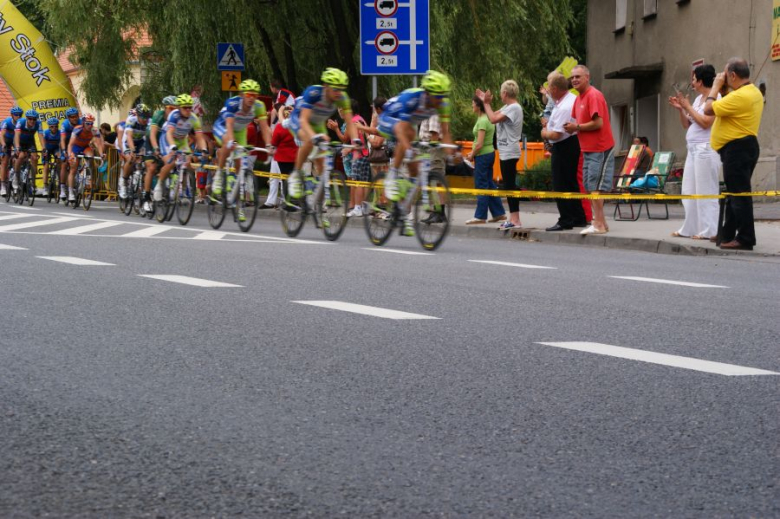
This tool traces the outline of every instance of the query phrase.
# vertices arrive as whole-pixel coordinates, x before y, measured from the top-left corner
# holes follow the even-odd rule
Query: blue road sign
[[[361,75],[423,75],[430,67],[430,49],[429,0],[358,0],[361,2],[360,19]]]
[[[244,45],[241,43],[217,43],[217,69],[223,71],[241,71],[245,70],[245,62]]]

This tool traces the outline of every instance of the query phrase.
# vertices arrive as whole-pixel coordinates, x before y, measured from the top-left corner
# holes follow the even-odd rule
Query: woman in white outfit
[[[719,173],[722,166],[719,154],[711,148],[710,141],[711,126],[716,118],[704,115],[704,105],[716,74],[713,65],[700,65],[692,73],[692,87],[699,94],[693,104],[682,94],[678,92],[677,96],[669,98],[669,104],[678,110],[682,126],[686,129],[687,153],[682,182],[682,194],[719,194]],[[719,207],[717,199],[706,199],[694,200],[683,200],[685,219],[682,227],[671,235],[677,237],[690,237],[696,239],[709,239],[717,234]]]

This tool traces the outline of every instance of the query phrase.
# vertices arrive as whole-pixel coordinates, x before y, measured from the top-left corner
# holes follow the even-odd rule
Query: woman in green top
[[[467,159],[474,162],[474,172],[475,188],[480,189],[498,189],[493,180],[493,169],[495,158],[495,151],[493,145],[493,140],[495,132],[495,127],[489,120],[485,112],[484,102],[479,98],[475,96],[472,101],[472,109],[477,115],[477,120],[473,129],[474,137],[473,148]],[[477,199],[477,205],[474,217],[466,221],[466,225],[481,224],[487,223],[488,209],[493,216],[490,222],[498,222],[506,220],[506,215],[500,197],[480,195]]]

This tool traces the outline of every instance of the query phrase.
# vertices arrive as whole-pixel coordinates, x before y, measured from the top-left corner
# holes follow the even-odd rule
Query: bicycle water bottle
[[[227,177],[227,184],[228,202],[233,203],[235,196],[233,191],[236,183],[236,178],[235,174],[231,172]]]

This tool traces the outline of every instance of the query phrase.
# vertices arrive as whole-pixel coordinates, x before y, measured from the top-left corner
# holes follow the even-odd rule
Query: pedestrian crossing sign
[[[222,71],[222,91],[238,91],[241,80],[241,71]]]
[[[244,45],[241,43],[217,43],[217,69],[223,71],[241,71],[245,70],[245,62]]]

